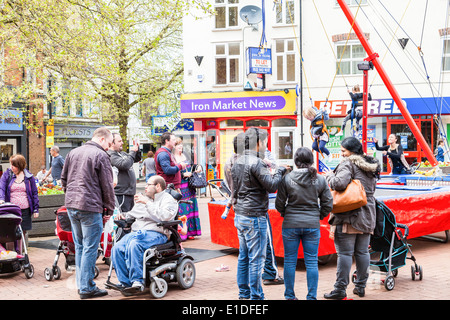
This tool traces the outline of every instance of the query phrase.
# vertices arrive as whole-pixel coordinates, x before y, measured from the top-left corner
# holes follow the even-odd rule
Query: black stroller
[[[21,226],[22,219],[21,216],[22,214],[19,206],[9,203],[0,204],[0,242],[2,251],[0,255],[0,274],[17,272],[18,271],[23,271],[27,279],[33,278],[34,273],[34,267],[29,261],[28,255],[23,232]],[[3,250],[7,243],[14,243],[14,251],[9,251]]]
[[[410,249],[411,245],[407,243],[407,239],[409,232],[408,226],[402,224],[398,224],[393,213],[383,202],[376,200],[376,226],[370,241],[370,255],[371,253],[370,269],[386,273],[386,277],[384,281],[384,285],[387,290],[393,290],[395,285],[395,278],[398,274],[398,269],[406,264],[406,259],[412,260],[414,264],[411,268],[412,281],[417,277],[421,281],[423,277],[423,271],[421,266],[417,265],[416,260]],[[372,260],[373,257],[377,257],[379,260]],[[399,230],[403,228],[404,234]],[[411,256],[408,257],[408,252]]]

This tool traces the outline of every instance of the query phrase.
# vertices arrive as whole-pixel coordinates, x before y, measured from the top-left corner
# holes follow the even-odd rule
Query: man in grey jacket
[[[170,236],[168,230],[157,226],[157,223],[163,221],[170,221],[174,219],[178,210],[178,206],[177,202],[170,193],[165,192],[166,186],[165,180],[160,176],[151,176],[145,188],[146,195],[139,194],[135,196],[136,204],[132,210],[124,215],[124,218],[132,218],[136,219],[132,226],[132,232],[127,234],[113,247],[111,257],[116,274],[120,284],[111,286],[126,295],[143,291],[144,287],[143,278],[143,262],[145,250],[152,246],[165,243]]]
[[[73,237],[75,246],[76,280],[80,298],[92,298],[106,295],[108,291],[99,289],[93,281],[98,248],[103,228],[103,221],[102,217],[104,210],[108,216],[113,214],[115,201],[114,197],[112,168],[107,151],[112,144],[112,134],[107,128],[102,127],[95,130],[92,139],[84,145],[73,150],[67,155],[61,176],[61,180],[65,195],[65,203],[71,223]]]
[[[133,163],[141,161],[141,154],[139,148],[139,144],[134,143],[129,153],[123,152],[123,141],[121,137],[118,133],[113,133],[113,144],[108,152],[110,156],[112,166],[118,168],[118,182],[114,189],[116,196],[122,212],[128,212],[133,208],[134,202],[133,198],[136,193],[136,176],[133,167]]]

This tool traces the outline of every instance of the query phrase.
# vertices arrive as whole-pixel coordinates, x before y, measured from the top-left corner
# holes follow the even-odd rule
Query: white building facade
[[[200,13],[186,16],[184,23],[184,94],[181,98],[181,113],[183,118],[192,118],[199,142],[211,141],[215,137],[217,164],[222,164],[232,150],[230,143],[233,136],[251,126],[258,126],[269,130],[269,147],[280,163],[293,164],[292,155],[299,146],[311,146],[310,122],[301,116],[302,110],[311,106],[327,108],[331,118],[327,122],[330,138],[327,148],[332,152],[327,164],[332,168],[339,160],[339,145],[343,137],[354,134],[349,120],[343,135],[337,135],[351,102],[348,90],[358,84],[363,89],[363,75],[357,66],[368,56],[336,0],[294,1],[214,0],[215,16]],[[436,142],[441,136],[446,140],[450,117],[450,50],[449,1],[404,0],[394,1],[346,0],[348,5],[378,58],[432,150],[436,148]],[[374,149],[374,136],[384,145],[390,132],[396,134],[409,162],[423,161],[425,156],[375,68],[368,72],[368,85],[372,98],[368,105],[368,152],[383,161],[382,155]],[[263,58],[259,60],[248,58],[248,47],[263,48],[262,54],[271,50],[270,59]],[[283,107],[249,108],[251,101],[265,99],[270,107],[281,99]],[[245,17],[259,21],[255,7],[261,8],[262,21],[256,23],[257,29],[245,22]],[[258,63],[262,68],[248,75],[249,62]],[[258,76],[257,71],[267,72],[267,66],[272,73]],[[384,171],[390,171],[385,159]],[[252,91],[245,90],[251,85]]]

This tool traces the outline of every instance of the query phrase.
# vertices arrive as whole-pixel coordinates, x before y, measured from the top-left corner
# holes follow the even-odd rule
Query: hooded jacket
[[[377,159],[370,157],[366,157],[354,154],[344,158],[342,162],[337,166],[335,170],[326,176],[326,178],[332,190],[342,191],[345,190],[352,179],[359,179],[365,189],[367,200],[367,204],[361,208],[337,214],[331,214],[329,221],[330,225],[339,225],[345,223],[351,224],[352,227],[364,233],[372,233],[375,227],[376,217],[376,207],[374,195],[376,187],[377,176],[380,170],[380,165]]]
[[[283,220],[282,228],[320,228],[320,220],[327,216],[332,210],[333,199],[325,177],[318,175],[316,179],[312,179],[308,169],[303,168],[299,169],[295,169],[284,177],[279,186],[275,203],[276,208],[284,219]]]

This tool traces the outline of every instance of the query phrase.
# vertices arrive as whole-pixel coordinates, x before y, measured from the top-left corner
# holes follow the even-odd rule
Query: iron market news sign
[[[296,110],[296,97],[295,90],[289,90],[286,94],[285,91],[254,91],[215,93],[187,94],[182,94],[180,103],[181,117],[194,119],[199,118],[238,116],[289,115],[294,115]]]

